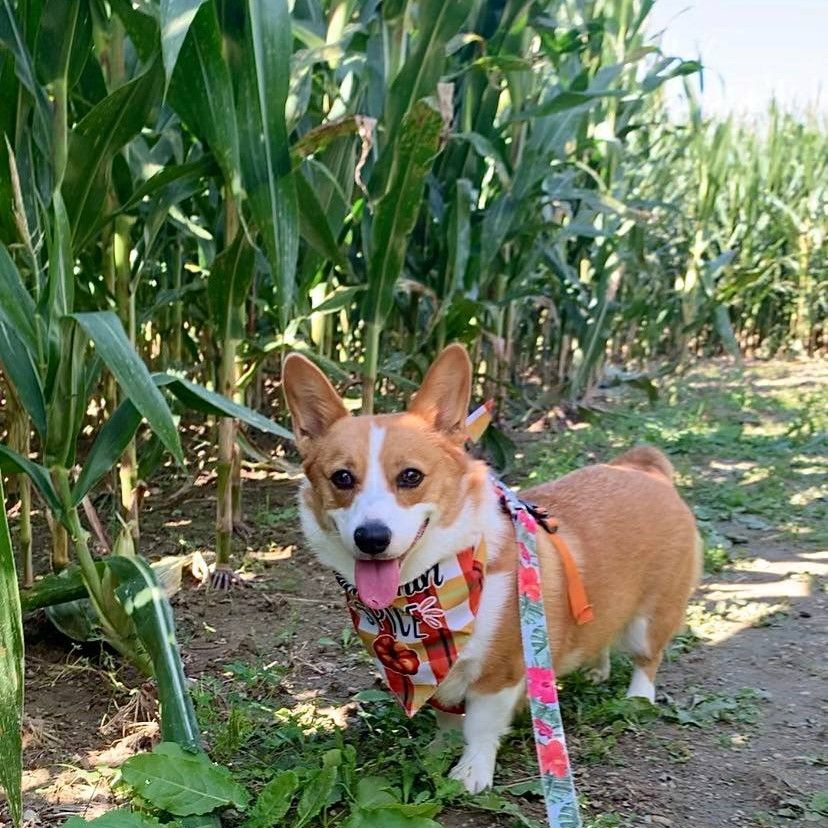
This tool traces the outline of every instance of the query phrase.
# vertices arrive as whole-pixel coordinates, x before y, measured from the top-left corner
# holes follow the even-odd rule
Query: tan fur
[[[370,429],[372,425],[382,426],[387,432],[380,458],[389,486],[394,487],[397,475],[404,469],[414,466],[426,476],[421,485],[413,489],[397,489],[397,500],[406,507],[421,501],[441,502],[444,511],[440,522],[447,524],[454,520],[463,504],[460,496],[464,477],[485,478],[485,468],[474,473],[475,468],[482,465],[473,460],[453,438],[431,428],[428,423],[416,414],[404,413],[361,418],[345,417],[333,422],[323,440],[312,441],[307,445],[303,468],[312,485],[305,495],[318,520],[326,522],[325,509],[348,507],[365,475]],[[344,467],[356,475],[357,487],[344,491],[336,488],[329,480],[333,472]]]
[[[339,539],[329,515],[348,514],[352,500],[357,504],[349,514],[359,516],[359,491],[371,462],[369,492],[381,477],[384,517],[392,525],[394,515],[413,537],[411,515],[431,514],[409,547],[394,551],[416,578],[441,557],[458,551],[430,541],[432,537],[453,538],[456,544],[488,538],[488,574],[498,586],[483,591],[483,607],[489,597],[489,616],[480,615],[467,654],[479,631],[477,651],[456,664],[440,689],[466,699],[477,715],[466,714],[466,752],[453,772],[474,793],[491,784],[497,740],[506,730],[524,673],[517,601],[517,551],[509,518],[498,511],[485,466],[463,450],[463,422],[469,403],[471,364],[462,346],[448,346],[429,370],[407,413],[351,418],[331,385],[306,358],[291,354],[284,366],[285,389],[309,485],[303,490],[303,525],[314,541],[316,554],[343,573],[353,566],[355,552],[345,549],[350,538]],[[538,534],[545,606],[557,672],[562,676],[579,667],[604,665],[608,647],[628,634],[636,664],[652,683],[666,645],[682,623],[686,605],[700,572],[700,548],[694,517],[673,486],[673,466],[658,449],[640,445],[606,464],[590,466],[522,493],[553,516],[577,564],[594,613],[594,621],[578,627],[570,615],[566,580],[557,551],[542,530]],[[416,489],[399,484],[399,474],[410,467],[425,475]],[[345,468],[355,480],[353,489],[337,489],[330,476]],[[480,731],[492,727],[490,715],[500,717],[493,738],[480,738]],[[649,699],[655,691],[637,674],[640,686]],[[373,433],[383,440],[371,449]]]
[[[653,447],[642,447],[626,453],[609,464],[590,466],[521,493],[524,498],[543,507],[558,520],[559,530],[577,560],[596,620],[582,626],[575,625],[568,608],[565,579],[557,553],[543,533],[539,533],[539,552],[542,563],[543,589],[551,643],[559,675],[598,662],[603,650],[617,639],[636,615],[648,618],[648,653],[633,653],[634,660],[653,678],[667,643],[682,625],[687,602],[698,578],[700,565],[695,518],[667,478],[670,462]],[[509,597],[505,623],[494,640],[489,665],[474,689],[489,693],[511,685],[522,673],[516,588]],[[516,550],[512,543],[495,568],[514,571],[517,564]]]

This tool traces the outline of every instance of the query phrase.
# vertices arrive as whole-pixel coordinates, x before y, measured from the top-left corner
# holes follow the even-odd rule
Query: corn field
[[[397,408],[444,343],[462,341],[474,357],[477,397],[494,397],[506,427],[559,404],[584,404],[610,369],[618,376],[641,376],[709,354],[825,353],[828,315],[828,131],[819,113],[789,114],[775,107],[755,123],[706,119],[693,93],[700,63],[659,52],[648,37],[647,18],[655,0],[222,0],[0,0],[0,359],[2,390],[0,463],[16,513],[18,567],[24,588],[46,571],[75,573],[64,581],[90,601],[93,621],[120,654],[158,681],[171,741],[198,745],[191,706],[175,687],[182,672],[175,653],[156,644],[173,629],[168,607],[152,621],[129,598],[155,577],[139,556],[141,492],[161,465],[187,465],[177,417],[207,417],[216,450],[216,586],[232,580],[233,531],[243,520],[240,462],[258,431],[276,437],[281,457],[293,454],[278,385],[282,355],[299,349],[322,367],[362,412]],[[93,555],[89,532],[98,536],[100,492],[112,496],[115,540],[104,564]],[[683,84],[691,101],[685,117],[670,117],[664,92]],[[33,549],[32,510],[48,515],[49,549]],[[21,644],[0,640],[4,675],[17,674]],[[3,761],[0,782],[13,791],[15,761]],[[40,595],[23,606],[43,606],[52,599]]]

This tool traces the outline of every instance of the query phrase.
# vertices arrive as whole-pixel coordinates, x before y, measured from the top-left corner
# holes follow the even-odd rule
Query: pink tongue
[[[400,571],[401,564],[399,559],[391,560],[357,560],[355,571],[356,588],[361,601],[373,609],[383,609],[389,606],[395,598],[399,587]]]

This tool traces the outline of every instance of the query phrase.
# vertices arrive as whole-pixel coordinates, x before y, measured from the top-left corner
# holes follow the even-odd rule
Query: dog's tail
[[[664,453],[652,446],[642,445],[629,450],[612,460],[609,465],[633,468],[648,473],[660,476],[672,483],[674,479],[674,468]]]

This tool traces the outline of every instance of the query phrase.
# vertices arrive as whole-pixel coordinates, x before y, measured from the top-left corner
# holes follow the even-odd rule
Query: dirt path
[[[567,682],[562,701],[570,693],[570,731],[578,765],[579,790],[589,807],[591,828],[653,824],[689,828],[764,828],[828,823],[823,791],[828,790],[826,723],[828,679],[828,552],[824,534],[828,476],[825,435],[810,399],[824,400],[828,371],[825,366],[778,364],[754,367],[748,375],[714,369],[695,375],[687,399],[711,394],[705,417],[677,415],[669,402],[614,431],[578,431],[541,440],[547,455],[528,465],[545,473],[607,455],[636,436],[672,445],[686,490],[710,536],[719,538],[730,563],[704,580],[691,613],[692,636],[682,637],[660,674],[660,715],[644,714],[617,701],[623,675],[601,693]],[[265,707],[293,727],[305,715],[351,729],[360,721],[358,753],[369,762],[402,740],[422,736],[391,717],[373,722],[355,714],[354,693],[374,685],[370,663],[350,638],[338,588],[302,547],[295,519],[295,481],[251,478],[246,487],[247,510],[255,529],[244,560],[249,587],[218,597],[187,581],[174,602],[188,675],[198,679],[196,702],[214,757],[229,764],[253,788],[286,758],[277,725],[262,729],[255,716]],[[38,621],[29,623],[27,801],[31,826],[57,823],[73,812],[91,816],[113,805],[112,767],[156,737],[155,727],[128,688],[135,682],[93,644],[66,654],[66,642]],[[215,502],[206,489],[168,514],[160,492],[152,493],[144,528],[144,552],[151,555],[210,549]],[[498,778],[509,783],[531,775],[531,749],[525,728],[518,727],[504,749]],[[446,828],[516,825],[512,816],[492,816],[464,805],[451,805],[438,818]],[[809,439],[787,438],[794,415],[812,423]],[[734,437],[720,423],[744,410],[745,427]],[[536,798],[515,799],[525,814],[540,816]],[[757,445],[771,457],[766,469],[752,460]],[[792,383],[777,400],[774,382]],[[315,757],[313,741],[301,747]]]
[[[589,767],[588,786],[601,810],[650,817],[653,824],[681,827],[768,826],[828,822],[810,808],[816,792],[828,790],[826,714],[828,707],[828,627],[828,597],[824,589],[828,566],[825,554],[798,553],[756,533],[744,549],[752,558],[737,568],[707,579],[700,589],[701,603],[712,616],[711,640],[661,669],[661,693],[683,698],[696,691],[702,705],[712,696],[723,705],[724,724],[702,712],[701,726],[688,728],[660,722],[642,732],[623,735],[614,754],[620,768]]]

